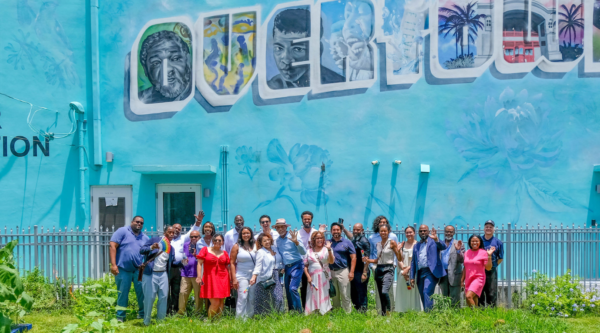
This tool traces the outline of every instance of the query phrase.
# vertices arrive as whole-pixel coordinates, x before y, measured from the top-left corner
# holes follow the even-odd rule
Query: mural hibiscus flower
[[[295,144],[287,153],[277,139],[273,139],[269,144],[267,150],[267,157],[270,162],[277,165],[269,171],[269,180],[278,182],[281,187],[273,199],[261,202],[254,210],[268,205],[280,199],[288,200],[294,208],[298,220],[299,214],[295,200],[290,196],[286,194],[286,189],[293,193],[299,193],[300,199],[304,204],[313,204],[318,207],[324,204],[329,200],[325,190],[328,184],[328,172],[332,162],[329,157],[329,152],[315,145]]]
[[[562,150],[561,131],[551,125],[549,112],[536,105],[542,95],[530,96],[525,89],[517,94],[511,89],[507,87],[500,95],[498,100],[488,96],[485,106],[462,116],[462,125],[454,128],[450,123],[447,134],[465,160],[474,165],[462,175],[459,182],[475,172],[482,178],[494,178],[498,189],[504,191],[510,189],[515,191],[515,214],[512,219],[513,224],[518,221],[521,205],[521,196],[526,195],[540,208],[547,211],[561,211],[564,207],[579,208],[584,207],[576,203],[564,194],[556,190],[545,180],[539,177],[539,168],[549,168],[557,162]]]

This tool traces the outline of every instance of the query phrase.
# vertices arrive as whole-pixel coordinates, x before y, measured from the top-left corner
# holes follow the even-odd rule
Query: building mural
[[[280,1],[102,0],[96,19],[88,17],[89,4],[71,0],[9,0],[0,16],[0,177],[1,221],[10,227],[38,225],[64,227],[101,227],[91,222],[94,213],[93,188],[125,185],[131,188],[131,211],[146,217],[146,227],[160,227],[159,187],[180,184],[201,184],[201,208],[219,227],[241,213],[252,227],[263,213],[284,218],[299,227],[299,212],[313,210],[316,223],[330,223],[340,218],[369,225],[378,214],[387,215],[395,226],[417,223],[475,225],[492,218],[500,225],[570,224],[587,225],[600,218],[600,173],[593,170],[600,161],[600,95],[595,91],[600,78],[600,2],[500,0],[319,0]],[[86,109],[82,123],[67,107],[75,100]],[[83,149],[73,128],[83,129]],[[80,172],[85,173],[85,185],[80,187]],[[430,166],[431,172],[421,172],[421,164]]]

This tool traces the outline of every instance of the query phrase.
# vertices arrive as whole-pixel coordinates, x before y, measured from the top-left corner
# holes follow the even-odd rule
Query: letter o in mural
[[[260,6],[255,6],[208,13],[200,16],[195,25],[196,35],[199,39],[196,55],[197,73],[198,80],[196,84],[203,97],[213,106],[233,105],[237,100],[247,92],[257,73],[257,48],[259,36],[256,31],[259,27],[260,11]]]
[[[144,26],[133,45],[131,52],[130,89],[130,106],[133,113],[144,115],[165,112],[180,111],[194,96],[195,79],[194,52],[196,43],[191,21],[184,16],[150,21]]]

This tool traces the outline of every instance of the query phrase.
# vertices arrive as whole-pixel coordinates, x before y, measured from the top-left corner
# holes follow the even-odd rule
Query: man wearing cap
[[[352,242],[347,239],[342,238],[342,225],[336,222],[331,225],[332,238],[330,240],[335,259],[334,263],[328,265],[332,273],[332,280],[337,292],[333,299],[333,309],[343,308],[346,313],[350,313],[352,308],[351,295],[351,282],[354,278],[354,272],[356,264],[356,251]]]
[[[288,307],[289,311],[303,312],[302,302],[298,291],[301,282],[301,278],[304,272],[303,256],[307,253],[304,246],[298,239],[298,231],[292,231],[288,232],[287,229],[290,225],[286,223],[285,219],[276,219],[275,228],[279,235],[276,239],[277,250],[280,254],[283,261],[285,272],[285,285]]]
[[[495,228],[495,223],[492,219],[485,222],[484,229],[483,243],[485,251],[495,246],[495,250],[492,254],[492,268],[490,271],[486,270],[486,281],[479,300],[479,304],[484,307],[487,306],[495,307],[497,302],[497,294],[498,286],[497,269],[498,265],[502,263],[504,255],[503,244],[499,239],[494,236]]]

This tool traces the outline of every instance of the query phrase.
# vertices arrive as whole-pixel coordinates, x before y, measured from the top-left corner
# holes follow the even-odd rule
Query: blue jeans
[[[293,310],[302,313],[303,311],[302,304],[298,289],[299,289],[304,271],[304,264],[302,260],[296,262],[289,265],[285,265],[285,287],[287,299],[288,306],[288,310],[291,311]]]
[[[157,320],[162,320],[166,317],[167,305],[169,290],[169,279],[167,271],[161,272],[153,272],[152,275],[148,275],[144,274],[142,283],[145,297],[144,302],[145,309],[144,322],[145,326],[149,326],[151,322],[151,317],[153,305],[156,298],[158,295],[157,308]]]
[[[439,280],[439,279],[434,276],[429,268],[423,268],[418,271],[418,277],[417,284],[421,299],[423,305],[424,311],[429,312],[433,307],[433,302],[430,297],[434,294],[435,288]]]
[[[143,292],[142,283],[138,281],[138,271],[130,272],[124,270],[120,268],[119,270],[119,274],[115,277],[117,290],[118,289],[117,306],[126,307],[128,306],[129,296],[130,291],[132,282],[133,282],[138,304],[138,318],[142,318],[144,315],[144,296]],[[126,311],[122,310],[117,310],[117,318],[120,319],[125,320],[126,316]]]

